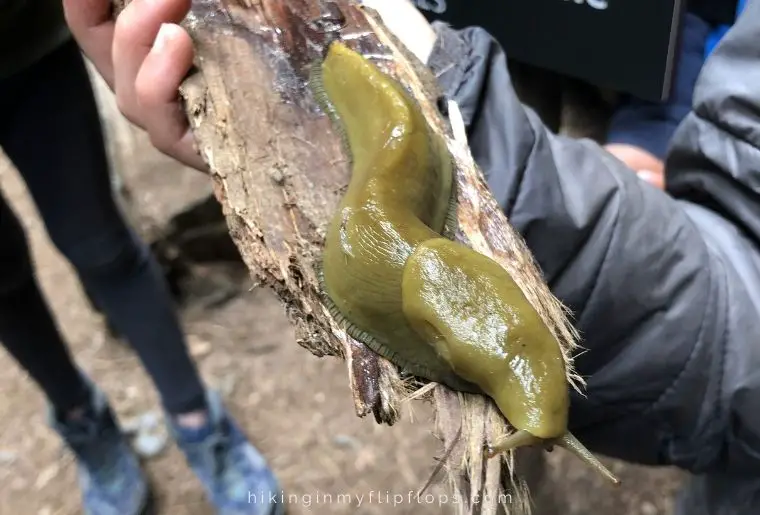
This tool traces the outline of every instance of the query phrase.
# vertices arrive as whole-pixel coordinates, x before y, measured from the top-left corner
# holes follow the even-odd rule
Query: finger
[[[140,112],[144,114],[142,121],[151,138],[151,142],[159,150],[180,160],[184,163],[199,169],[206,169],[205,163],[194,149],[192,134],[190,133],[186,115],[180,103],[178,93],[179,86],[192,66],[193,50],[191,37],[180,26],[173,24],[163,24],[159,30],[154,45],[146,57],[135,81],[135,94]]]
[[[91,61],[108,85],[113,89],[113,65],[111,51],[114,34],[114,28],[115,24],[112,18],[112,7],[111,0],[63,0],[64,13],[68,25],[78,45]]]
[[[143,127],[135,92],[135,81],[142,64],[152,47],[160,27],[164,23],[179,23],[190,10],[190,0],[133,0],[122,12],[116,21],[112,56],[114,63],[119,63],[114,68],[114,88],[119,108],[133,123]]]

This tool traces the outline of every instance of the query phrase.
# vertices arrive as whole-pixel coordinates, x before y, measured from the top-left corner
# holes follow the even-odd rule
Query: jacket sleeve
[[[534,112],[520,103],[512,86],[503,50],[487,32],[474,26],[458,32],[437,22],[438,40],[428,63],[447,96],[458,102],[467,126],[471,149],[501,207],[532,250],[553,292],[572,309],[585,351],[576,358],[576,366],[588,383],[585,397],[573,394],[570,427],[593,451],[643,464],[672,464],[697,472],[723,467],[758,467],[760,463],[760,411],[750,406],[760,406],[760,279],[758,257],[760,130],[756,110],[760,102],[760,54],[749,41],[760,41],[760,0],[752,0],[746,13],[717,50],[699,82],[695,112],[687,117],[678,133],[668,166],[673,197],[640,180],[632,171],[593,142],[549,133]],[[716,209],[715,202],[722,202],[729,210]]]

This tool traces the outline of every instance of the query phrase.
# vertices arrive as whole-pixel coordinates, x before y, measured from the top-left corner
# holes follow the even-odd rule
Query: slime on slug
[[[336,39],[328,45],[324,58],[313,65],[310,85],[317,101],[342,138],[344,150],[351,163],[351,179],[327,231],[320,276],[326,306],[348,334],[409,373],[460,391],[488,394],[516,432],[493,442],[487,451],[491,456],[525,445],[562,446],[618,484],[618,480],[567,430],[569,402],[565,362],[558,342],[509,274],[499,263],[454,240],[456,226],[455,166],[443,139],[432,130],[418,104],[399,82]]]

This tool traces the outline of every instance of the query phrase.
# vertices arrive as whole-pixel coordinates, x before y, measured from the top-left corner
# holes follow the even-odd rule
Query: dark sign
[[[654,101],[668,99],[677,51],[677,37],[684,0],[413,0],[428,19],[446,21],[456,28],[479,26],[485,29],[501,43],[510,58],[584,80],[598,86],[632,94],[641,98]]]

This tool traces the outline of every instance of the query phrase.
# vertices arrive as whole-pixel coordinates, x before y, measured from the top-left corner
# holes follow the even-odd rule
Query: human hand
[[[665,189],[664,178],[664,165],[662,161],[656,157],[640,148],[631,145],[619,144],[607,144],[605,149],[634,170],[641,179],[651,184],[660,189]]]
[[[119,109],[131,122],[147,131],[154,146],[162,152],[196,169],[207,171],[207,165],[194,149],[194,143],[185,114],[179,101],[178,88],[192,66],[194,52],[190,36],[178,24],[189,12],[191,0],[133,0],[113,22],[110,0],[63,0],[67,21],[80,47],[115,93]],[[390,30],[423,62],[427,61],[436,39],[435,32],[424,17],[409,0],[365,0],[364,4],[376,10]]]
[[[192,66],[194,53],[191,39],[188,33],[178,25],[190,10],[191,0],[133,0],[120,14],[115,22],[112,18],[111,0],[62,0],[67,21],[76,41],[115,94],[119,108],[126,118],[149,133],[152,144],[160,151],[198,170],[207,171],[207,165],[195,149],[193,137],[179,98],[178,88]]]

